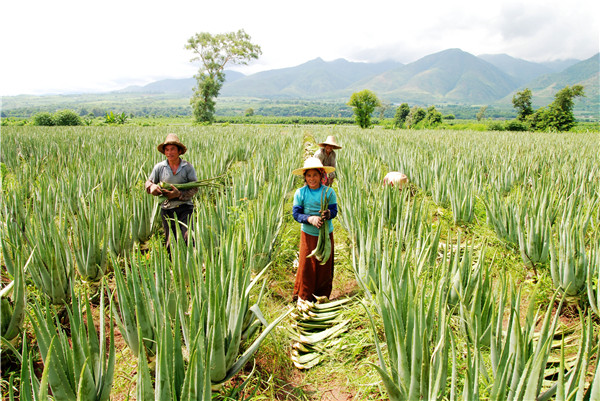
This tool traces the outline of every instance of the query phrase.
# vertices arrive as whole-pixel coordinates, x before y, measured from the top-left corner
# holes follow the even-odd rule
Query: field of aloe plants
[[[334,400],[482,399],[499,400],[600,400],[600,226],[600,162],[598,133],[559,134],[423,131],[289,126],[123,127],[4,127],[1,142],[1,381],[3,399],[110,400],[235,400],[239,399]],[[290,301],[300,226],[291,219],[291,197],[302,182],[290,174],[330,134],[345,148],[338,152],[338,218],[334,220],[336,271],[333,298],[349,300],[335,307],[331,336],[297,336],[299,309]],[[169,132],[175,132],[189,149],[184,158],[194,165],[199,179],[219,176],[219,186],[205,187],[196,195],[190,245],[178,242],[169,255],[163,245],[157,199],[144,193],[143,184],[160,155],[155,148]],[[320,353],[309,369],[294,359],[294,341],[308,338],[307,347]],[[381,185],[388,171],[404,171],[411,183],[401,190]],[[311,306],[329,312],[333,307]]]

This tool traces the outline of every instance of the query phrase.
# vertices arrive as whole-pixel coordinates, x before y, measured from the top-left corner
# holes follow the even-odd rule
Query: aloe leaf
[[[30,255],[23,269],[17,267],[13,269],[15,275],[12,283],[14,283],[14,293],[13,298],[14,302],[12,316],[10,317],[10,321],[6,330],[2,335],[5,338],[10,341],[17,336],[22,325],[26,310],[26,298],[25,283],[24,270],[26,270],[33,257],[34,250]]]
[[[140,346],[138,354],[137,381],[136,392],[136,399],[141,400],[151,400],[155,398],[153,386],[147,359],[147,355],[144,346]],[[143,344],[141,331],[138,327],[139,344]]]
[[[228,368],[226,376],[218,382],[213,382],[213,384],[217,384],[222,383],[230,379],[234,376],[241,370],[254,354],[258,349],[262,342],[266,337],[292,310],[291,309],[284,313],[275,320],[265,328],[261,334],[252,344],[236,361],[232,366]]]

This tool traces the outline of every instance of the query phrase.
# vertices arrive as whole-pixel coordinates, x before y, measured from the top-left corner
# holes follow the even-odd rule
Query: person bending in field
[[[299,263],[294,286],[293,301],[304,300],[315,301],[315,296],[323,296],[330,297],[332,290],[334,271],[334,244],[332,219],[337,216],[337,202],[336,195],[333,189],[322,184],[327,178],[327,174],[333,172],[335,168],[328,166],[323,166],[319,159],[312,157],[306,160],[303,167],[293,170],[292,174],[304,177],[305,185],[295,192],[293,203],[293,218],[301,224],[301,235],[298,261]],[[331,244],[331,253],[328,260],[320,262],[314,257],[308,257],[317,246],[320,229],[323,224],[327,225],[329,234],[328,238]],[[328,206],[327,210],[321,210],[321,203],[323,196],[327,196]]]
[[[325,142],[319,144],[320,148],[316,153],[315,151],[314,157],[318,158],[324,166],[336,168],[336,154],[334,149],[342,149],[342,147],[336,143],[334,136],[328,136]],[[333,171],[333,172],[327,174],[327,179],[324,185],[331,186],[337,174]]]
[[[197,192],[198,188],[181,191],[171,185],[171,189],[160,188],[160,182],[171,184],[183,184],[197,180],[196,171],[190,163],[180,158],[188,150],[175,134],[169,133],[163,143],[159,144],[157,150],[165,155],[166,159],[156,164],[153,169],[145,184],[146,192],[152,195],[166,197],[161,206],[161,215],[167,249],[170,249],[170,232],[177,236],[177,223],[187,244],[188,230],[194,208],[192,198]]]

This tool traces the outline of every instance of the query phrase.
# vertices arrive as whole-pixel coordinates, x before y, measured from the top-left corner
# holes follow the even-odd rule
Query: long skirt
[[[306,258],[317,246],[318,236],[309,235],[301,231],[301,236],[299,254],[299,264],[296,276],[293,299],[299,298],[306,300],[314,301],[315,299],[313,295],[330,297],[332,290],[334,271],[334,245],[333,232],[330,233],[331,249],[331,255],[328,261],[322,266],[316,258]]]

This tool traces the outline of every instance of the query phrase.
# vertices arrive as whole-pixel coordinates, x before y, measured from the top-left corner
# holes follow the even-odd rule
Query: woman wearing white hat
[[[326,140],[318,145],[321,147],[316,153],[315,151],[314,157],[318,158],[324,166],[336,168],[336,154],[334,149],[341,149],[342,147],[336,143],[334,136],[328,136]],[[330,172],[332,173],[328,173],[327,178],[325,185],[331,186],[336,176],[335,172]]]
[[[172,190],[162,189],[158,184],[162,182],[173,184],[182,184],[197,180],[195,168],[188,162],[179,157],[188,150],[175,134],[169,133],[163,143],[159,144],[157,148],[159,152],[165,155],[166,159],[156,164],[153,169],[145,184],[147,193],[157,196],[163,196],[167,198],[161,205],[161,215],[167,248],[170,249],[170,232],[177,233],[176,222],[179,222],[179,227],[186,242],[187,238],[188,228],[194,208],[192,198],[197,192],[198,188],[181,191],[171,185]]]
[[[327,174],[335,171],[334,167],[324,166],[319,159],[313,157],[306,159],[303,167],[292,171],[293,175],[303,176],[306,184],[295,192],[293,204],[293,218],[301,224],[301,236],[298,260],[299,264],[294,287],[293,300],[299,299],[314,301],[316,296],[323,296],[330,297],[333,283],[334,257],[333,225],[331,220],[337,216],[337,200],[335,192],[332,188],[323,185],[323,181],[327,179]],[[331,253],[328,259],[320,261],[313,257],[309,257],[312,251],[316,248],[320,229],[323,224],[327,225],[331,247]],[[326,195],[328,202],[328,210],[321,210],[321,201]]]

